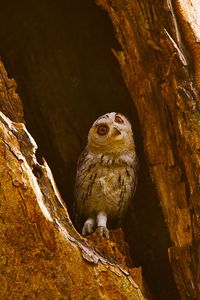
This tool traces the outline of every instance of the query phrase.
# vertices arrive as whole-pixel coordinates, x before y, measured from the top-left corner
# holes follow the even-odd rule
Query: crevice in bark
[[[167,249],[171,246],[169,238],[161,209],[158,203],[158,199],[156,191],[153,185],[145,165],[146,162],[142,161],[140,166],[138,187],[131,210],[129,211],[126,223],[124,224],[125,228],[126,238],[128,242],[134,265],[143,267],[143,274],[147,284],[154,299],[180,299],[172,274],[171,266],[169,265]]]
[[[115,38],[111,23],[106,13],[89,0],[59,1],[59,4],[43,0],[38,4],[32,0],[12,4],[12,11],[9,3],[4,2],[1,7],[0,23],[8,26],[0,26],[0,38],[2,42],[1,53],[2,59],[10,76],[16,78],[18,89],[23,101],[27,126],[39,146],[38,154],[39,160],[44,156],[51,168],[60,191],[67,205],[70,215],[72,210],[74,178],[77,158],[85,144],[88,130],[92,122],[100,115],[109,111],[118,111],[127,115],[133,125],[140,164],[139,183],[134,203],[124,224],[124,229],[134,264],[142,266],[144,276],[155,300],[179,299],[168,260],[167,250],[170,245],[166,229],[154,186],[151,181],[143,149],[141,132],[138,119],[132,101],[123,81],[120,68],[110,49],[121,49]],[[36,166],[33,170],[36,177],[40,177],[40,171]],[[155,55],[160,59],[160,55],[156,51]]]
[[[186,183],[185,184],[185,188],[187,197],[185,198],[188,199],[189,199],[190,195],[190,189],[188,179],[186,175],[186,173],[185,166],[179,153],[177,136],[172,127],[173,122],[173,118],[170,111],[168,107],[166,105],[165,110],[166,108],[166,113],[170,122],[167,122],[169,123],[165,125],[169,127],[168,133],[169,132],[170,139],[172,144],[173,154],[176,162],[177,162],[180,169],[181,176],[180,177],[180,182]],[[174,166],[172,165],[171,167],[173,168]]]

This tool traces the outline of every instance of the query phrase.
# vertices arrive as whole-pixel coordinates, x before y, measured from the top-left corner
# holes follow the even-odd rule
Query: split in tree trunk
[[[108,14],[104,12],[91,1],[60,1],[59,5],[43,0],[39,5],[32,1],[13,4],[17,13],[11,14],[10,4],[3,3],[0,15],[2,25],[0,31],[0,38],[2,42],[2,55],[10,72],[16,77],[25,108],[25,116],[28,126],[40,145],[39,156],[45,156],[55,175],[60,190],[64,196],[69,211],[71,213],[73,184],[76,160],[86,141],[86,134],[92,122],[101,114],[111,111],[118,111],[126,114],[133,123],[140,163],[140,170],[138,190],[124,226],[125,235],[130,247],[131,258],[134,264],[142,265],[144,274],[154,299],[179,299],[178,292],[182,299],[198,299],[199,295],[200,254],[199,239],[199,200],[200,196],[199,179],[199,87],[199,47],[197,34],[188,22],[186,10],[181,1],[138,1],[102,0],[98,2]],[[10,209],[16,212],[12,205],[19,205],[23,199],[23,221],[26,215],[32,219],[27,227],[16,226],[14,219],[15,215],[11,214],[13,222],[7,230],[9,246],[2,248],[11,258],[11,267],[13,261],[13,279],[20,292],[22,288],[20,282],[27,280],[23,294],[30,295],[29,287],[35,277],[41,283],[39,288],[35,286],[44,298],[50,293],[54,298],[61,294],[71,293],[72,285],[66,286],[66,282],[76,281],[77,276],[70,261],[75,260],[81,272],[84,268],[84,263],[76,250],[84,245],[84,257],[88,251],[85,240],[76,233],[68,217],[64,203],[59,208],[60,197],[55,189],[51,187],[53,182],[46,163],[42,166],[37,164],[34,154],[34,149],[23,126],[10,123],[4,119],[4,132],[12,126],[11,139],[15,146],[8,149],[2,144],[3,157],[16,155],[12,165],[8,164],[10,171],[6,180],[7,194],[11,201],[3,199],[3,204],[11,203]],[[8,80],[3,70],[0,100],[2,110],[13,122],[23,122],[23,113],[19,98],[15,93],[13,80]],[[20,174],[21,165],[16,173],[17,181],[12,171],[20,161],[29,170],[27,182],[34,182],[42,192],[45,202],[37,200],[38,195],[32,197],[22,186],[26,186]],[[99,242],[92,235],[91,242],[107,256],[126,262],[123,254],[118,257],[119,246]],[[60,233],[61,227],[46,220],[41,212],[47,212],[53,220],[59,219],[67,232],[68,240]],[[124,80],[133,102],[132,102],[122,82],[117,64],[109,51],[111,47],[120,64]],[[99,264],[95,267],[87,265],[91,287],[96,284],[95,270],[99,268]],[[52,283],[60,273],[67,274],[66,281],[61,277],[56,291],[52,291]],[[32,254],[37,258],[30,267],[32,273],[31,282],[26,278],[28,266]],[[17,272],[17,264],[29,250],[26,261]],[[92,248],[89,248],[94,257],[105,259]],[[4,292],[9,288],[4,275],[2,279]],[[109,22],[108,15],[111,20],[119,45],[115,39]],[[117,243],[122,240],[120,230],[113,234],[117,237]],[[100,289],[96,287],[87,293],[92,296],[95,291],[100,294]],[[49,283],[42,276],[42,272],[49,274]],[[109,284],[108,279],[102,283],[106,290]],[[62,264],[65,254],[70,263]],[[16,257],[11,256],[14,250],[18,249]],[[24,238],[16,231],[20,227]],[[75,244],[74,252],[70,250],[71,244]],[[122,278],[126,283],[127,277],[123,273]],[[86,279],[82,277],[81,282],[84,286]],[[118,283],[112,282],[116,291]],[[3,265],[8,265],[5,258]],[[34,230],[38,231],[37,238]],[[38,269],[38,262],[42,265]],[[70,242],[69,237],[75,240]]]

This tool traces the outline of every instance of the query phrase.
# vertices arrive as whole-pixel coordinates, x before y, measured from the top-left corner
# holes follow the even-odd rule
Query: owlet
[[[82,230],[82,235],[87,235],[92,233],[96,229],[98,236],[109,238],[109,231],[106,225],[115,224],[120,225],[122,218],[126,212],[128,205],[134,194],[137,181],[137,160],[133,135],[130,122],[121,114],[112,112],[99,117],[94,123],[90,129],[88,136],[88,142],[78,161],[75,190],[75,209],[76,221],[85,221]]]

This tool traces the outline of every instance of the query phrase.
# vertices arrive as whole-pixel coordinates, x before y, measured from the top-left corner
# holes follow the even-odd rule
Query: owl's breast
[[[85,215],[86,217],[92,215],[96,215],[98,212],[103,211],[112,218],[121,218],[126,210],[133,193],[135,178],[134,170],[133,167],[123,163],[119,164],[120,163],[114,164],[111,159],[108,164],[100,163],[93,164],[87,168],[83,168],[80,174],[78,191],[77,196],[77,201],[79,202],[81,211],[80,213]]]
[[[94,186],[94,190],[93,197],[96,197],[96,199],[98,210],[103,210],[109,215],[113,217],[119,216],[123,215],[126,210],[132,195],[133,185],[133,176],[129,176],[133,172],[129,167],[128,169],[129,175],[127,174],[127,168],[121,167],[112,167],[112,169],[107,169],[99,170],[99,175]]]

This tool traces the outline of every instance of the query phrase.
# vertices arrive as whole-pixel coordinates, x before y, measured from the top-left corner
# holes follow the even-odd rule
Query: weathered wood
[[[37,145],[26,129],[24,124],[13,122],[0,111],[0,226],[0,283],[0,299],[90,299],[144,299],[138,286],[134,281],[128,269],[121,264],[107,259],[78,234],[70,221],[66,207],[57,189],[51,172],[45,160],[42,165],[38,164],[35,155]],[[136,278],[141,278],[141,273],[130,270]],[[13,92],[14,97],[11,102],[12,104],[16,98]],[[113,242],[112,247],[117,248]]]
[[[108,299],[143,299],[141,292],[125,268],[104,258],[80,236],[76,232],[71,223],[65,206],[56,188],[49,168],[45,162],[43,166],[37,164],[34,155],[35,144],[28,135],[23,124],[10,122],[1,112],[0,117],[0,128],[1,144],[0,149],[1,165],[0,220],[1,224],[0,228],[1,286],[1,299],[18,299],[26,297],[30,299],[54,299],[58,298],[67,299],[82,299],[87,296],[91,299],[100,299],[104,297]],[[29,162],[21,151],[22,137],[26,137],[26,142],[33,151],[25,153],[32,158]]]
[[[172,246],[169,250],[169,256],[176,282],[182,299],[193,298],[197,300],[200,294],[199,271],[199,228],[197,221],[200,212],[191,200],[194,196],[200,199],[199,191],[200,175],[200,137],[199,122],[200,118],[199,107],[199,86],[198,81],[199,71],[199,45],[191,37],[193,33],[190,27],[185,28],[187,21],[183,21],[184,17],[181,10],[173,6],[172,1],[141,1],[99,0],[98,2],[108,13],[112,21],[119,42],[122,47],[122,51],[113,51],[120,64],[124,79],[137,109],[143,136],[144,146],[152,179],[156,186],[159,199],[164,215],[166,224],[169,232]],[[181,16],[182,24],[176,17],[177,12]],[[195,65],[195,77],[192,70]],[[181,26],[184,22],[185,26]]]
[[[99,250],[96,250],[101,253],[103,257],[107,258],[110,262],[116,263],[122,266],[127,266],[127,269],[131,275],[134,280],[140,288],[141,291],[145,298],[146,299],[152,299],[151,295],[144,279],[144,277],[142,274],[142,268],[140,267],[135,268],[131,267],[133,266],[132,258],[130,254],[129,246],[125,240],[124,234],[121,228],[118,229],[110,231],[110,240],[99,238],[94,232],[93,234],[88,236],[87,238],[90,244],[94,246],[94,247]]]
[[[14,79],[9,79],[6,71],[1,61],[0,62],[0,111],[1,111],[13,121],[18,122],[24,122],[24,119],[22,102],[19,96],[15,91],[16,89],[16,83]]]
[[[198,299],[200,275],[199,220],[199,148],[199,62],[199,43],[184,13],[186,8],[180,3],[184,1],[111,0],[102,0],[98,2],[105,8],[113,22],[116,35],[123,50],[112,50],[120,63],[124,79],[137,109],[148,166],[152,180],[156,187],[160,204],[170,236],[169,258],[182,299]],[[107,104],[101,107],[103,97],[100,90],[87,94],[79,88],[85,73],[80,77],[70,69],[66,57],[71,56],[68,40],[63,39],[69,26],[61,17],[61,23],[53,21],[60,20],[59,9],[53,14],[58,5],[49,8],[46,1],[42,1],[41,8],[33,0],[29,11],[25,1],[15,5],[19,10],[14,14],[14,20],[10,21],[7,30],[1,30],[1,40],[9,41],[17,46],[14,40],[21,30],[24,34],[21,40],[22,58],[26,57],[22,70],[26,87],[29,73],[32,80],[27,94],[26,105],[30,115],[38,116],[38,130],[44,133],[40,140],[50,138],[50,145],[59,143],[58,148],[61,155],[61,169],[63,160],[66,164],[79,153],[80,141],[76,141],[84,134],[79,129],[77,109],[84,110],[84,121],[92,115],[90,121],[94,119],[89,106],[93,103],[95,113],[108,108]],[[54,236],[54,225],[46,226],[40,209],[36,201],[32,201],[28,192],[23,191],[23,185],[18,188],[19,174],[21,166],[16,163],[8,148],[2,143],[2,156],[7,158],[1,162],[2,168],[1,176],[5,176],[7,168],[17,167],[17,171],[9,171],[10,177],[2,181],[3,185],[8,187],[8,193],[3,198],[3,209],[9,209],[8,204],[21,203],[17,191],[25,193],[23,199],[28,199],[28,211],[32,216],[36,202],[39,227],[37,239],[46,245],[38,249],[26,234],[26,227],[20,227],[24,236],[19,235],[13,215],[10,223],[12,228],[7,230],[2,226],[3,231],[9,233],[6,241],[10,244],[0,250],[6,252],[12,258],[15,250],[16,262],[13,263],[13,277],[8,285],[4,275],[1,279],[4,296],[13,283],[15,295],[25,287],[24,295],[32,289],[47,298],[48,290],[54,297],[52,284],[56,285],[56,280],[43,279],[42,274],[59,277],[59,285],[57,295],[63,295],[72,289],[71,283],[67,289],[61,272],[70,283],[67,264],[60,266],[59,262],[66,256],[71,266],[71,259],[85,275],[84,262],[79,265],[82,258],[66,254],[72,250],[70,241],[65,253],[53,249],[61,249],[66,242],[61,245]],[[38,166],[36,162],[32,164],[33,148],[28,146],[23,126],[14,124],[17,128],[16,138],[26,142],[20,143],[19,150],[22,154],[31,152],[28,161],[45,197],[45,201],[54,217],[63,219],[67,212],[56,205],[55,190],[47,188],[49,180],[51,186],[52,182],[46,174],[49,167]],[[22,121],[23,114],[17,100],[13,101],[16,94],[12,94],[10,101],[7,93],[15,90],[4,86],[0,91],[0,102],[3,112],[14,121]],[[10,277],[11,264],[2,251],[3,274]],[[78,249],[85,240],[76,234],[68,219],[68,231],[75,240],[82,239],[75,251],[78,256]],[[64,107],[66,99],[70,100],[74,91],[80,89],[80,94],[76,94],[73,99],[81,97],[74,106]],[[124,263],[126,258],[117,252],[111,243],[103,249],[105,254],[118,253]],[[28,264],[32,257],[30,252],[39,257],[30,269],[33,277],[28,277]],[[0,19],[11,17],[9,5],[5,5]],[[19,47],[18,52],[10,51],[10,66],[14,61],[18,61]],[[17,264],[23,255],[29,261],[17,271]],[[43,113],[49,108],[48,116],[37,114],[42,99],[46,99],[42,104]],[[120,98],[116,100],[116,94],[107,96],[113,100],[111,107],[116,107]],[[62,32],[51,44],[52,30]],[[30,37],[28,48],[24,49],[22,46],[26,37]],[[52,103],[60,98],[64,101],[55,108]],[[52,162],[60,168],[56,161],[57,157],[52,150]],[[82,57],[75,64],[83,63],[81,50],[76,57]],[[109,283],[109,277],[102,283],[106,290]],[[78,278],[77,273],[70,270],[73,280]],[[100,295],[100,289],[95,286],[93,294]],[[52,251],[50,256],[41,255],[46,252],[46,248]],[[88,278],[81,277],[81,283],[84,285]],[[15,26],[18,22],[23,25],[15,31]],[[92,287],[94,277],[93,273],[89,278]],[[48,89],[49,84],[54,86],[56,81],[56,89]],[[43,125],[51,122],[50,130]],[[27,281],[25,285],[22,276],[23,271]],[[39,278],[33,289],[34,278]],[[21,214],[15,206],[12,211]],[[11,143],[17,144],[11,135]],[[69,177],[63,181],[69,185]],[[55,207],[60,211],[57,215],[54,211]],[[91,83],[92,76],[85,81]],[[12,176],[14,178],[12,187],[10,181]],[[111,289],[117,287],[112,282]],[[82,98],[90,99],[83,103]],[[5,48],[11,46],[7,41]],[[46,264],[47,256],[51,262]],[[43,26],[50,21],[49,27]],[[47,68],[54,62],[52,69]],[[37,253],[31,252],[32,246]],[[91,60],[89,54],[85,60]],[[35,60],[40,66],[39,72]],[[19,64],[15,63],[15,68],[19,68]],[[64,8],[66,1],[61,1]],[[30,229],[30,236],[35,236]],[[16,252],[18,245],[21,252]],[[86,271],[91,270],[87,264]],[[67,47],[62,49],[62,43]],[[8,210],[6,221],[10,214]],[[27,207],[23,204],[24,212]],[[54,206],[49,199],[53,199]],[[32,227],[32,220],[28,227]],[[60,233],[56,234],[60,240]],[[57,265],[55,273],[53,268]],[[122,96],[122,101],[127,102]],[[62,51],[57,53],[58,48]],[[60,177],[64,177],[63,172]]]

